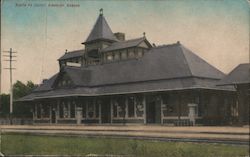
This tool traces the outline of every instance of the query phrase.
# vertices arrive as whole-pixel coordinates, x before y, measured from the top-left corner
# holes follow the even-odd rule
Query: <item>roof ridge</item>
[[[186,55],[184,54],[184,50],[182,46],[179,44],[180,45],[179,48],[181,49],[182,53],[181,53],[183,56],[185,60],[186,65],[187,63],[188,69],[189,71],[191,76],[194,76],[192,71],[189,65]]]
[[[217,72],[222,77],[226,74],[224,73],[215,67],[199,56],[195,53],[184,46],[182,45],[180,45],[181,48],[183,52],[183,56],[184,55],[186,60],[189,65],[190,70],[191,70],[191,74],[194,76],[200,76],[199,75],[199,74],[197,75],[197,73],[196,69],[192,69],[190,66],[190,65],[193,66],[194,66],[192,61],[190,61],[191,58],[191,60],[195,58],[196,58],[200,61],[202,62],[198,62],[196,63],[203,64],[205,65],[202,65],[204,69],[206,67]],[[209,76],[212,77],[214,76]],[[195,72],[196,70],[196,74]],[[196,66],[197,68],[197,65]]]
[[[180,44],[178,43],[175,43],[171,44],[167,44],[159,45],[155,47],[152,47],[155,49],[168,47],[177,46]]]

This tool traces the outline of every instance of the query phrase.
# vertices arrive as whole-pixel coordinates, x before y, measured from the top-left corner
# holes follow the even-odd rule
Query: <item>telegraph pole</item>
[[[9,67],[7,68],[3,68],[9,70],[10,78],[10,119],[12,124],[12,120],[13,106],[13,92],[12,77],[13,79],[12,75],[12,71],[16,69],[12,67],[14,66],[12,65],[13,61],[17,61],[12,59],[18,56],[14,56],[13,54],[18,52],[13,52],[11,47],[9,51],[3,51],[3,52],[8,54],[6,55],[2,55],[8,60],[4,60],[4,61],[8,61],[9,63]]]
[[[1,51],[2,51],[1,47],[2,49],[1,45],[1,41],[0,42],[0,96],[2,92],[2,83],[1,85],[2,81],[2,77],[1,79],[2,73],[2,64],[1,61],[2,63],[1,56]],[[2,10],[3,0],[0,0],[0,39],[1,39],[2,31]],[[1,96],[0,99],[0,109],[2,104],[1,103]]]

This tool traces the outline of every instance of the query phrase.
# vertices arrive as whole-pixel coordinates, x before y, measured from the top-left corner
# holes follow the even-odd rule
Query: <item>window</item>
[[[59,117],[61,118],[65,117],[62,115],[64,115],[63,110],[63,104],[60,104],[59,109]]]
[[[106,60],[108,61],[112,61],[113,59],[113,54],[111,53],[107,53],[107,54],[106,58],[107,56]]]
[[[127,59],[127,51],[125,50],[124,49],[121,53],[121,59],[123,60]]]
[[[143,50],[140,48],[139,48],[137,53],[137,57],[140,58],[143,56]]]
[[[70,118],[75,118],[75,102],[73,101],[71,101],[70,108]]]
[[[129,49],[128,54],[128,58],[135,58],[135,56],[134,49]]]
[[[95,105],[95,113],[97,119],[99,116],[99,105],[102,104],[98,101]]]
[[[114,103],[113,106],[113,116],[116,117],[117,117],[117,103]]]
[[[66,118],[69,118],[69,106],[66,101],[65,103],[64,101],[63,106],[63,112],[64,116],[62,117]]]
[[[73,85],[73,83],[70,78],[67,74],[64,74],[62,78],[61,76],[61,81],[60,79],[57,86],[60,87],[68,86]]]
[[[42,104],[42,117],[45,118],[49,118],[50,116],[50,106],[48,104],[44,104],[43,106]]]
[[[143,117],[144,110],[143,101],[143,96],[141,95],[137,96],[136,97],[135,103],[136,107],[136,116],[139,117]]]
[[[86,105],[84,104],[82,104],[82,117],[85,118],[86,118]]]
[[[163,95],[162,98],[163,103],[162,106],[163,115],[166,116],[176,116],[177,110],[178,102],[174,101],[178,99],[173,98],[175,97],[174,96],[168,95]]]
[[[128,96],[128,117],[134,117],[135,115],[135,109],[134,106],[135,108],[134,104],[135,106],[134,102],[134,98],[135,100],[134,96],[130,96],[129,98]]]
[[[126,106],[125,101],[126,101],[125,97],[119,97],[114,101],[113,108],[113,116],[119,118],[125,118],[126,112]]]
[[[114,60],[120,60],[120,53],[118,52],[117,51],[114,55]]]
[[[41,104],[38,104],[37,107],[37,118],[41,118]]]
[[[94,118],[94,110],[95,112],[94,105],[94,101],[93,100],[89,100],[87,107],[87,111],[88,115],[87,113],[88,117],[89,118]]]

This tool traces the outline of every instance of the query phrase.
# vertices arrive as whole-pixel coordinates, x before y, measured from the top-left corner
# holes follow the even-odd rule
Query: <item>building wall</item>
[[[233,100],[226,99],[232,93],[227,93],[202,90],[188,90],[184,91],[161,92],[137,94],[122,95],[99,97],[77,97],[40,101],[35,102],[34,122],[48,123],[69,124],[105,123],[130,123],[145,124],[150,123],[172,125],[193,125],[190,122],[190,109],[189,104],[197,104],[195,107],[195,114],[196,124],[216,125],[229,123],[232,119],[232,108]]]
[[[249,92],[250,86],[250,84],[240,84],[236,86],[237,90],[237,99],[239,110],[239,123],[245,125],[243,124],[248,124],[249,126],[249,116],[250,100],[249,96],[250,97],[249,93],[250,91]]]

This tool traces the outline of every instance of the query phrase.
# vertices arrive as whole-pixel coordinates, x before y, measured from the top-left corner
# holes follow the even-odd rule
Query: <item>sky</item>
[[[66,49],[69,51],[85,48],[81,43],[85,41],[93,26],[99,14],[99,9],[103,8],[103,14],[107,21],[113,32],[122,32],[126,34],[126,39],[138,38],[143,36],[143,32],[146,32],[146,36],[149,41],[157,45],[170,44],[180,41],[183,45],[208,62],[226,74],[239,64],[249,62],[249,30],[250,26],[249,15],[250,17],[249,2],[245,0],[143,0],[134,1],[130,0],[108,0],[104,1],[96,0],[92,1],[88,0],[4,0],[2,8],[2,23],[1,27],[2,33],[1,39],[2,51],[12,49],[17,52],[17,61],[13,66],[17,68],[13,73],[14,77],[14,81],[19,80],[23,82],[32,81],[37,84],[40,84],[42,80],[49,77],[58,72],[59,68],[57,59],[63,55]],[[9,71],[3,69],[8,67],[8,62],[2,62],[2,88],[2,93],[9,93]]]

